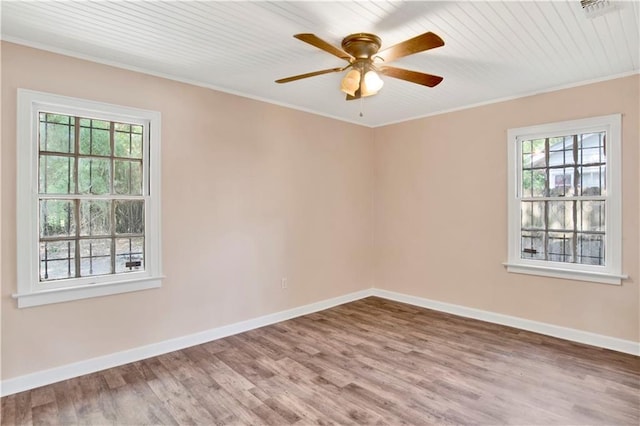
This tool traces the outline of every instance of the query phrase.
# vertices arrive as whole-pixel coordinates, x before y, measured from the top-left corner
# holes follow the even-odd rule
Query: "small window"
[[[20,307],[31,306],[156,287],[160,286],[159,179],[159,113],[128,108],[24,90],[19,90],[18,151],[18,292],[15,296]]]
[[[508,131],[509,155],[509,251],[508,271],[514,272],[618,284],[625,277],[621,273],[621,247],[620,114],[602,117],[514,129]]]

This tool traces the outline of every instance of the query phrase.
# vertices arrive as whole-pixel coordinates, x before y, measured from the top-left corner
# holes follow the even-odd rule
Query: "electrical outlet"
[[[281,283],[281,289],[287,289],[287,284],[288,286],[287,279],[288,278],[282,278]]]

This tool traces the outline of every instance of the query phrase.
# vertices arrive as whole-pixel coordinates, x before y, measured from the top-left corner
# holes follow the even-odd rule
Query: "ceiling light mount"
[[[344,38],[341,45],[344,50],[355,58],[360,59],[369,59],[378,52],[381,46],[381,40],[377,35],[366,33],[355,33],[357,34],[352,34]]]

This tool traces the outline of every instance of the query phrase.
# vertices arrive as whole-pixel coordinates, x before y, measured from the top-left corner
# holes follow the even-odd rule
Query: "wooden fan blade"
[[[303,74],[289,77],[281,79],[274,81],[277,83],[285,83],[297,80],[315,76],[330,73],[343,71],[348,67],[343,67],[339,68],[334,68],[317,71]]]
[[[333,55],[345,60],[350,61],[356,59],[353,56],[339,48],[338,48],[323,40],[313,34],[307,33],[303,33],[294,35],[294,37],[300,40],[312,45]]]
[[[432,32],[428,32],[423,34],[410,39],[409,39],[385,49],[375,55],[381,58],[386,62],[390,62],[403,57],[416,53],[443,46],[445,42],[438,36]]]
[[[395,78],[430,87],[433,87],[439,84],[443,79],[443,77],[394,67],[384,66],[377,69],[383,74]]]

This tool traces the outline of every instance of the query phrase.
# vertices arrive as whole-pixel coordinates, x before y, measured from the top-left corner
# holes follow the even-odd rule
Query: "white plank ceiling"
[[[5,40],[191,83],[373,127],[471,106],[634,73],[640,71],[640,3],[611,0],[601,15],[588,16],[578,1],[529,1],[400,2],[394,1],[351,2],[315,2],[115,1],[21,2],[3,0],[1,6],[1,37]],[[343,66],[346,62],[291,37],[297,33],[313,33],[338,47],[345,35],[358,32],[373,32],[382,38],[383,48],[430,30],[444,38],[445,46],[396,60],[395,66],[443,76],[444,80],[438,87],[430,88],[387,77],[380,94],[357,101],[346,101],[338,88],[342,74],[328,74],[284,84],[274,84],[275,79],[322,69]]]

